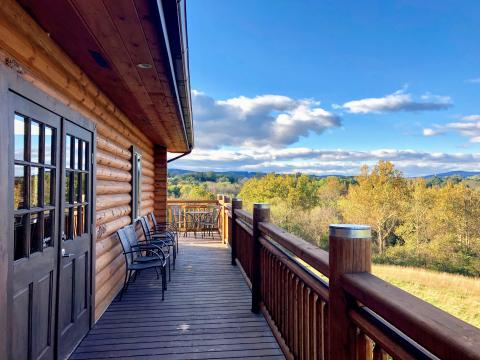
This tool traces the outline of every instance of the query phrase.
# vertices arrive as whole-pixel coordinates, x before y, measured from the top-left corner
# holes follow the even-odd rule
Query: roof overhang
[[[19,0],[20,3],[70,57],[111,100],[122,111],[156,144],[166,147],[169,152],[189,152],[193,146],[193,133],[188,60],[188,45],[185,0],[125,0],[103,1],[67,0]]]

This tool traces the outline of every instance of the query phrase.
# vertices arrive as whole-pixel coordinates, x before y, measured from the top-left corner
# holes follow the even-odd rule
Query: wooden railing
[[[178,227],[180,231],[185,231],[194,230],[187,227],[191,225],[188,218],[187,213],[189,212],[201,210],[206,210],[214,206],[219,205],[217,200],[186,200],[168,199],[167,202],[167,221],[171,223],[175,223]]]
[[[375,359],[480,359],[480,330],[401,290],[371,274],[371,250],[370,227],[347,225],[331,226],[328,253],[284,231],[269,221],[269,208],[264,204],[255,204],[253,214],[243,211],[241,200],[219,197],[218,201],[221,207],[219,225],[222,241],[230,245],[232,253],[232,264],[238,265],[252,291],[252,311],[263,313],[287,358],[292,359]]]

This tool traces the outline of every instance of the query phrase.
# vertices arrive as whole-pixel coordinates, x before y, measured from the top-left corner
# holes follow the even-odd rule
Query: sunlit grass
[[[387,265],[373,265],[373,273],[377,276],[410,293],[471,324],[480,328],[480,278],[473,278],[455,274],[443,273],[411,267],[406,267]]]

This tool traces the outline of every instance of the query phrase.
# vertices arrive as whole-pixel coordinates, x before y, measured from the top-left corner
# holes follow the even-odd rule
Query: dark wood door
[[[59,269],[58,294],[58,358],[64,358],[70,354],[89,329],[90,321],[91,293],[90,289],[91,267],[91,213],[93,204],[91,204],[91,158],[93,137],[92,133],[64,119],[62,139],[63,148],[62,165],[61,223],[60,227],[61,235]]]
[[[8,336],[11,357],[15,359],[54,359],[56,291],[57,277],[59,206],[60,200],[59,191],[60,155],[58,148],[61,132],[61,118],[53,113],[11,92],[9,92],[9,109],[10,133],[15,135],[10,148],[9,155],[14,184],[12,198],[14,230],[9,245],[9,258],[13,265],[13,276],[8,295],[10,304],[9,319],[10,334],[0,334]]]

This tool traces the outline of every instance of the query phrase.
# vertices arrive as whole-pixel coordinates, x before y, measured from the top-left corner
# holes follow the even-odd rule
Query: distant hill
[[[168,169],[168,176],[184,175],[189,174],[190,174],[213,173],[218,176],[219,176],[223,175],[228,177],[243,178],[251,178],[257,176],[263,176],[266,174],[264,173],[257,172],[241,171],[227,171],[223,172],[211,171],[207,171],[203,172],[187,170],[183,169]]]
[[[260,177],[266,175],[266,173],[259,172],[239,171],[223,171],[225,172],[207,171],[203,172],[181,169],[168,169],[168,175],[172,176],[190,174],[210,173],[214,173],[216,175],[223,175],[231,177],[240,178],[245,178]],[[473,176],[480,176],[480,171],[450,171],[441,173],[422,176],[421,178],[430,179],[436,177],[441,178],[445,178],[455,176],[466,178]],[[348,178],[352,176],[338,175],[311,175],[314,177],[319,178],[323,178],[332,176],[342,178]]]
[[[463,178],[468,178],[468,177],[480,175],[480,171],[448,171],[450,172],[446,172],[437,174],[423,176],[423,178],[428,179],[435,178],[433,177],[444,178],[454,176],[462,177]]]

